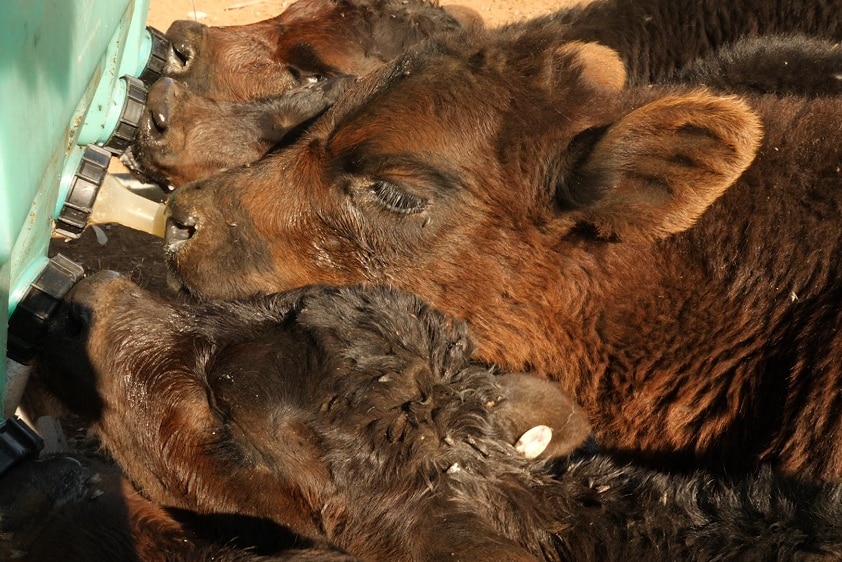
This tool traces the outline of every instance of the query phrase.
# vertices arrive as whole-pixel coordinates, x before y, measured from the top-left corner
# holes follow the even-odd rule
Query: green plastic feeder
[[[7,315],[7,322],[0,322],[0,342],[12,357],[8,321],[19,306],[34,307],[36,315],[43,313],[43,296],[38,291],[55,292],[72,283],[82,272],[67,259],[51,264],[46,255],[54,228],[72,231],[79,219],[84,229],[84,208],[67,200],[75,185],[83,198],[89,185],[104,171],[112,154],[119,154],[133,135],[131,119],[139,118],[145,102],[145,85],[155,80],[167,56],[161,50],[166,41],[159,33],[146,27],[148,0],[6,0],[0,4],[0,305]],[[7,361],[0,361],[0,409],[0,421],[11,415],[8,393]],[[67,274],[67,280],[53,279]]]

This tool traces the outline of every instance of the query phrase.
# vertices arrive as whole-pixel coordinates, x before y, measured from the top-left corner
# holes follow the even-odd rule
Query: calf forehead
[[[472,169],[482,170],[483,179],[493,176],[488,161],[514,164],[525,159],[532,162],[548,151],[556,151],[582,128],[581,123],[601,120],[607,107],[583,95],[579,67],[575,63],[548,65],[541,53],[525,58],[519,53],[521,45],[490,40],[483,34],[464,32],[430,43],[416,51],[404,55],[354,88],[313,131],[326,138],[327,155],[342,162],[349,159],[356,164],[365,164],[367,159],[378,159],[385,155],[412,154],[421,163],[430,163],[463,175]],[[548,37],[540,49],[551,49],[555,43]]]
[[[426,151],[431,152],[447,150],[458,140],[467,151],[488,140],[497,127],[498,116],[508,94],[497,84],[485,77],[471,72],[461,61],[453,59],[440,59],[424,68],[415,69],[408,64],[398,64],[376,77],[377,86],[373,93],[366,88],[359,89],[352,98],[357,104],[346,103],[337,112],[333,128],[328,138],[327,147],[331,154],[338,156],[354,151],[363,143],[372,151]],[[484,123],[483,130],[477,130],[476,123]]]

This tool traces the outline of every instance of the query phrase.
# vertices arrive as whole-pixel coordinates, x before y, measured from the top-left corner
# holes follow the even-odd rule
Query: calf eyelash
[[[415,214],[420,212],[428,205],[428,200],[424,198],[411,194],[389,182],[381,181],[377,181],[372,184],[371,189],[374,194],[381,203],[389,210],[403,214]]]

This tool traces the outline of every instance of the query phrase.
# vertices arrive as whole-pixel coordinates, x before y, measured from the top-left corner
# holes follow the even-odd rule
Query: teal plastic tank
[[[65,202],[72,179],[80,165],[85,145],[106,143],[119,124],[128,88],[124,75],[135,77],[141,74],[150,58],[153,37],[145,26],[149,0],[4,0],[0,5],[0,307],[7,315],[6,321],[0,322],[0,344],[8,350],[8,319],[31,284],[44,270],[55,219]],[[6,393],[7,361],[0,361],[0,392]],[[13,412],[0,411],[0,422]]]

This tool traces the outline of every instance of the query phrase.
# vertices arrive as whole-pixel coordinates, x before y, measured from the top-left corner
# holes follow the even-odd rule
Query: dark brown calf
[[[477,341],[476,358],[514,370],[535,370],[557,380],[587,408],[602,445],[671,465],[700,462],[718,469],[741,470],[767,460],[788,474],[838,480],[842,473],[842,412],[829,389],[842,385],[840,237],[842,226],[842,98],[733,97],[680,87],[623,88],[622,62],[607,48],[589,43],[559,43],[559,23],[546,19],[497,31],[443,35],[358,83],[291,148],[252,165],[186,187],[171,199],[167,262],[192,293],[208,297],[227,298],[311,284],[384,283],[419,294],[439,308],[469,321]]]
[[[842,488],[796,484],[773,478],[768,470],[735,483],[719,481],[704,472],[682,477],[619,464],[584,450],[572,459],[565,458],[589,433],[583,414],[553,383],[523,374],[498,375],[469,361],[470,346],[463,324],[445,317],[413,297],[392,290],[314,287],[246,302],[177,307],[159,300],[123,279],[101,274],[75,288],[67,314],[52,327],[44,357],[50,384],[70,406],[93,417],[96,433],[143,493],[164,505],[210,514],[240,515],[277,522],[310,539],[330,542],[365,561],[516,560],[700,560],[838,559],[842,552]],[[511,443],[533,424],[549,424],[556,445],[548,460],[527,461]]]
[[[787,95],[817,97],[842,94],[842,47],[839,42],[796,34],[786,34],[745,38],[697,60],[671,75],[667,82],[704,85],[722,92]]]
[[[453,31],[463,27],[481,26],[481,19],[475,12],[459,6],[438,7],[436,2],[419,0],[299,0],[275,18],[244,26],[209,27],[190,21],[176,21],[167,32],[172,48],[165,74],[183,82],[192,92],[218,100],[242,101],[276,94],[337,73],[363,75],[379,67],[422,39],[441,31]],[[805,33],[829,39],[842,39],[842,24],[838,17],[842,4],[837,0],[795,0],[778,5],[761,0],[751,0],[735,4],[726,0],[598,0],[563,10],[545,18],[557,21],[559,35],[570,41],[597,41],[620,52],[632,83],[641,84],[662,80],[687,64],[743,37],[774,34]]]

